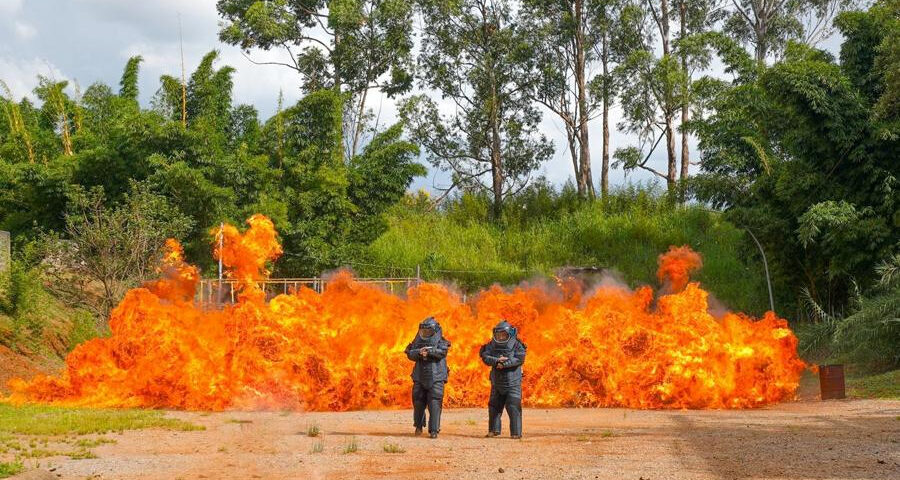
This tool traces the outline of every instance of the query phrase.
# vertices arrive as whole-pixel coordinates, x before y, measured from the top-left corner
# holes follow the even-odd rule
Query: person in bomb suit
[[[440,419],[445,385],[449,372],[446,361],[446,356],[451,343],[443,337],[440,325],[433,317],[429,317],[420,323],[416,337],[406,348],[405,352],[408,358],[415,363],[411,376],[413,381],[412,394],[414,426],[416,436],[421,435],[425,422],[425,412],[428,411],[428,431],[431,438],[436,438],[440,430]]]
[[[491,383],[491,391],[488,405],[489,421],[489,428],[488,437],[498,436],[501,432],[501,422],[504,406],[509,417],[511,438],[518,439],[522,437],[522,366],[525,360],[527,346],[517,338],[517,329],[505,321],[501,321],[493,330],[492,340],[480,348],[480,356],[485,364],[492,367],[490,375]]]

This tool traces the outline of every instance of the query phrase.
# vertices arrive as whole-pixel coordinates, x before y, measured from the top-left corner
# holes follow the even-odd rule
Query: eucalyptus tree
[[[675,118],[684,100],[685,76],[681,63],[673,52],[671,34],[671,15],[669,0],[646,0],[642,3],[635,2],[626,6],[621,17],[623,24],[629,25],[629,35],[635,39],[625,53],[623,63],[617,67],[619,77],[623,79],[620,93],[623,116],[620,128],[638,136],[642,146],[633,146],[617,149],[615,166],[621,166],[627,171],[639,168],[648,171],[665,180],[669,191],[674,191],[677,180],[677,168],[675,138]],[[649,160],[663,138],[666,138],[666,170],[660,170],[651,166]],[[649,144],[649,151],[645,154],[643,148]]]
[[[724,24],[724,31],[743,44],[751,47],[755,60],[762,64],[772,55],[781,55],[790,40],[795,40],[813,46],[830,35],[833,30],[831,22],[835,15],[857,3],[857,0],[729,0],[731,8]]]
[[[601,181],[601,192],[604,197],[608,191],[609,147],[609,107],[616,93],[610,67],[614,59],[611,54],[611,43],[617,23],[617,16],[624,2],[620,0],[525,0],[523,4],[526,30],[531,36],[530,41],[534,49],[535,73],[538,80],[533,91],[534,98],[561,119],[566,129],[568,146],[572,160],[578,193],[583,197],[595,197],[589,141],[589,122],[600,115],[603,123]]]
[[[218,0],[217,8],[224,21],[219,36],[226,43],[240,46],[248,57],[250,49],[281,50],[287,54],[287,61],[267,61],[254,63],[281,65],[296,71],[303,77],[303,88],[307,93],[324,88],[335,89],[346,101],[342,117],[345,155],[349,158],[357,153],[366,131],[370,115],[367,106],[371,90],[376,89],[390,97],[406,92],[412,85],[412,1],[406,0]]]
[[[412,138],[426,150],[428,160],[436,167],[451,173],[452,181],[448,191],[457,188],[485,190],[491,192],[493,217],[499,219],[504,198],[526,186],[533,171],[553,154],[552,144],[536,130],[540,115],[530,96],[533,85],[530,48],[517,24],[519,18],[510,2],[505,0],[460,0],[453,2],[438,0],[422,0],[420,6],[424,27],[418,65],[423,89],[439,93],[443,104],[426,95],[418,95],[405,100],[400,113],[410,129]]]

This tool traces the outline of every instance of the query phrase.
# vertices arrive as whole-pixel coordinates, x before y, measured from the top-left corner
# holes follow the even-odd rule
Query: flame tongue
[[[686,247],[674,248],[660,258],[659,277],[673,293],[661,296],[653,307],[654,294],[648,286],[632,291],[616,286],[603,286],[587,297],[576,282],[561,280],[559,288],[522,287],[507,291],[496,286],[481,293],[472,306],[442,285],[425,283],[409,290],[405,300],[357,282],[346,272],[337,273],[322,294],[306,289],[266,301],[256,282],[266,275],[265,265],[281,253],[272,222],[259,214],[251,218],[246,233],[227,225],[222,249],[216,252],[243,287],[238,303],[219,311],[201,311],[191,302],[199,276],[196,268],[183,263],[180,246],[171,240],[160,271],[161,279],[129,292],[110,317],[111,336],[82,343],[66,359],[67,368],[60,376],[11,381],[12,400],[93,406],[156,407],[211,410],[277,408],[340,410],[409,406],[409,362],[402,353],[423,317],[434,315],[453,344],[448,359],[452,370],[444,401],[450,406],[484,406],[489,392],[488,372],[478,357],[478,347],[490,337],[490,328],[502,317],[517,326],[528,348],[524,385],[525,403],[534,406],[624,406],[638,408],[743,408],[761,406],[793,397],[804,365],[796,353],[797,340],[784,321],[770,312],[757,321],[732,312],[717,320],[707,312],[707,294],[697,283],[688,283],[688,273],[700,266],[700,256]]]

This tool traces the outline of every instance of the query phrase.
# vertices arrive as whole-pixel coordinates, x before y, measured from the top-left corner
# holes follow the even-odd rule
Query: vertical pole
[[[218,278],[221,283],[223,274],[223,262],[222,258],[223,254],[224,236],[224,222],[220,223],[219,238],[219,248],[218,271]]]
[[[416,278],[417,284],[421,283],[420,265],[418,264],[417,263],[416,270]]]
[[[761,254],[764,266],[766,277],[768,290],[768,294],[770,303],[770,310],[774,313],[775,311],[772,288],[766,256],[762,247],[755,236],[749,228],[744,227],[751,237],[756,244]]]

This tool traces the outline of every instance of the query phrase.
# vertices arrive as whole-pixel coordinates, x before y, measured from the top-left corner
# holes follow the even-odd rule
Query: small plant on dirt
[[[614,433],[611,431],[605,431],[601,433],[601,436],[604,438],[609,438],[614,436]]]
[[[384,443],[383,448],[384,452],[394,454],[400,453],[404,453],[407,451],[403,447],[395,443]]]
[[[320,427],[316,424],[315,424],[308,426],[306,434],[309,437],[318,437],[321,433]]]
[[[238,419],[230,419],[225,423],[238,424],[248,424],[253,423],[252,420]]]
[[[86,448],[91,448],[99,446],[105,444],[114,444],[118,442],[113,439],[109,439],[102,437],[94,439],[81,439],[77,440],[74,444],[79,447]]]
[[[22,462],[18,460],[11,462],[0,462],[0,478],[3,478],[17,474],[24,470],[24,466]]]
[[[91,451],[87,449],[81,449],[74,452],[68,453],[67,456],[71,459],[75,460],[86,459],[94,459],[99,457]]]
[[[313,444],[313,445],[310,451],[312,453],[322,453],[324,450],[324,441],[318,441]]]
[[[586,442],[590,440],[590,437],[587,435],[580,435],[576,437],[576,441],[581,442]]]
[[[473,426],[477,425],[477,421],[472,419],[467,419],[466,421],[466,425]]]
[[[350,441],[345,445],[343,453],[346,454],[354,453],[358,451],[359,447],[356,437],[351,437]]]

